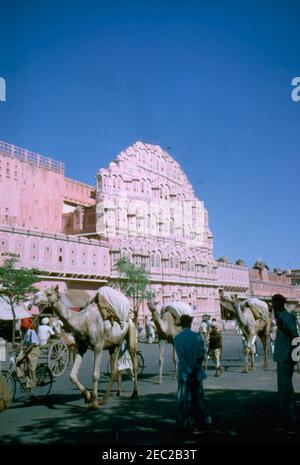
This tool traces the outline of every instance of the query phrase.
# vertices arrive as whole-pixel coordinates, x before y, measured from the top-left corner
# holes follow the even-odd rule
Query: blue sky
[[[96,170],[106,165],[123,149],[137,140],[158,143],[164,148],[171,146],[170,153],[180,164],[194,187],[196,195],[204,201],[209,213],[209,221],[214,237],[214,256],[228,255],[232,261],[242,257],[249,266],[259,257],[264,259],[271,267],[300,268],[299,173],[300,104],[291,100],[291,79],[300,75],[300,5],[298,1],[162,1],[43,0],[2,0],[0,22],[0,76],[5,77],[7,88],[7,102],[0,102],[0,139],[66,162],[66,176],[93,184]]]

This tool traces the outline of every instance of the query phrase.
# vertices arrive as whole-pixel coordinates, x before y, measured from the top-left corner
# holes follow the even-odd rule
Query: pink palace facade
[[[91,293],[99,287],[118,278],[113,266],[121,256],[126,256],[136,264],[145,264],[150,276],[152,287],[160,304],[170,300],[183,300],[191,305],[197,318],[204,314],[220,315],[219,287],[223,287],[227,292],[237,292],[242,296],[252,294],[267,298],[275,292],[281,292],[291,299],[295,297],[290,279],[287,275],[249,269],[244,263],[232,264],[225,261],[216,261],[213,256],[213,240],[208,221],[208,213],[203,202],[197,198],[190,183],[178,163],[165,151],[157,145],[137,142],[120,153],[108,167],[99,169],[95,187],[65,177],[64,164],[4,142],[0,142],[0,254],[11,252],[19,254],[20,266],[38,268],[43,271],[41,286],[58,283],[61,289],[85,289]],[[148,310],[143,307],[141,316]]]

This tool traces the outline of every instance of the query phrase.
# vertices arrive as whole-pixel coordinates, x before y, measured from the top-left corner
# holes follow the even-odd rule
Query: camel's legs
[[[208,368],[208,364],[209,356],[208,352],[206,352],[205,357],[205,370],[206,372]]]
[[[264,351],[264,361],[263,368],[268,368],[268,345],[270,330],[269,325],[270,327],[270,323],[268,322],[267,322],[262,330],[258,332],[258,335],[262,343]]]
[[[164,356],[165,342],[163,339],[159,339],[159,373],[158,377],[156,381],[156,384],[162,384],[163,368],[164,360]]]
[[[173,360],[175,368],[175,376],[174,374],[175,379],[177,379],[178,361],[178,359],[174,344],[173,345]]]
[[[138,397],[138,372],[137,351],[137,332],[136,328],[134,324],[132,324],[129,329],[128,336],[128,350],[130,354],[133,365],[133,390],[130,398],[134,398]]]
[[[93,388],[92,401],[89,405],[89,408],[93,409],[97,409],[99,408],[98,399],[98,387],[100,375],[100,367],[103,350],[103,342],[95,345],[94,350],[94,359],[93,380]]]
[[[255,354],[253,350],[250,350],[251,358],[251,368],[249,369],[254,370],[255,370]]]
[[[268,368],[268,342],[266,337],[261,337],[262,345],[263,343],[264,355],[264,361],[263,368]]]
[[[249,369],[249,361],[248,363],[250,349],[247,346],[245,349],[245,365],[243,371],[247,373]]]
[[[120,349],[120,345],[118,345],[114,350],[111,355],[110,357],[111,369],[111,377],[109,381],[107,386],[106,391],[103,397],[100,401],[100,404],[105,404],[107,401],[110,394],[113,383],[113,382],[118,380],[117,362]]]
[[[138,369],[137,356],[137,352],[136,348],[133,348],[129,347],[129,353],[130,353],[133,364],[133,374],[134,378],[133,381],[134,385],[133,387],[133,391],[131,395],[131,398],[134,398],[138,396]]]
[[[78,388],[85,398],[86,402],[90,402],[92,396],[91,394],[86,387],[81,384],[78,378],[78,375],[80,367],[82,363],[84,354],[85,352],[81,351],[80,353],[78,350],[75,356],[75,360],[70,374],[70,379],[73,384]]]
[[[122,373],[120,372],[118,372],[118,387],[116,396],[119,397],[121,396],[122,386]]]

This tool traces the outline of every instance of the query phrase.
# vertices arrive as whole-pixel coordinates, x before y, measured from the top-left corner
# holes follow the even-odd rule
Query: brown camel
[[[232,310],[232,312],[239,325],[246,342],[245,347],[245,361],[244,372],[255,369],[254,356],[255,352],[254,345],[255,336],[258,336],[261,340],[264,350],[264,362],[263,367],[268,368],[268,344],[270,332],[270,321],[268,305],[263,301],[254,297],[250,297],[241,302],[238,299],[237,295],[225,296],[222,288],[220,291],[220,297],[221,303],[224,302],[228,310],[228,303]],[[251,357],[251,364],[250,368],[248,363],[249,353]]]
[[[99,403],[103,404],[107,402],[113,382],[118,379],[117,368],[117,360],[121,344],[125,338],[128,344],[128,349],[133,362],[134,384],[132,398],[138,395],[137,373],[138,369],[136,354],[137,350],[137,337],[135,325],[129,318],[129,301],[128,304],[128,317],[126,322],[123,322],[122,327],[115,321],[109,319],[104,320],[97,303],[93,302],[89,303],[81,312],[75,312],[69,309],[69,299],[63,294],[59,292],[58,286],[54,287],[53,286],[36,293],[34,297],[34,304],[39,306],[43,305],[52,306],[55,312],[63,322],[66,329],[74,334],[76,345],[76,354],[74,363],[70,375],[70,379],[82,393],[90,408],[95,409],[99,409],[98,394],[98,386],[100,375],[100,367],[103,350],[110,350],[112,374],[104,396]],[[78,378],[78,373],[83,360],[83,357],[89,347],[93,350],[94,354],[93,385],[93,391],[92,393],[84,386],[80,382]],[[123,300],[127,298],[122,295]]]

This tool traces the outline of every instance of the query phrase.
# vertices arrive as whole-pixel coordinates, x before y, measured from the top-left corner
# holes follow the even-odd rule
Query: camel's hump
[[[193,316],[193,312],[191,307],[190,306],[190,305],[185,302],[177,301],[174,301],[164,304],[161,310],[161,315],[162,317],[165,313],[169,312],[174,316],[176,320],[180,320],[180,317],[185,314],[186,315]]]
[[[111,307],[116,313],[118,317],[119,321],[127,321],[129,317],[130,302],[126,296],[118,290],[108,286],[104,286],[100,288],[96,291],[104,297]]]
[[[251,297],[247,299],[249,305],[257,311],[258,311],[259,314],[267,318],[268,318],[269,314],[268,304],[265,302],[255,297]]]

